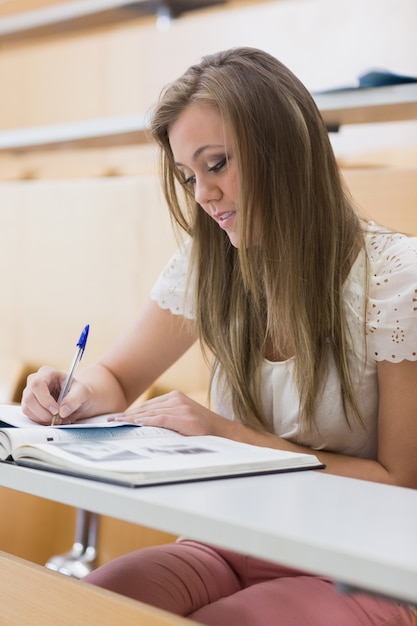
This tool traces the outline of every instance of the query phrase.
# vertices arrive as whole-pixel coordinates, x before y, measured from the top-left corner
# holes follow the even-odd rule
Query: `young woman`
[[[360,220],[342,183],[323,121],[308,91],[288,69],[265,51],[240,47],[208,56],[165,89],[153,113],[152,132],[161,149],[162,182],[169,209],[186,237],[157,282],[136,322],[99,362],[82,370],[60,406],[55,402],[65,375],[46,366],[30,377],[22,401],[24,412],[37,422],[48,423],[56,413],[63,422],[101,413],[125,411],[120,419],[173,429],[185,434],[211,434],[260,445],[298,451],[314,451],[332,474],[417,488],[417,240],[387,231]],[[347,597],[337,594],[331,581],[182,538],[173,545],[144,549],[116,560],[94,571],[86,580],[207,624],[253,626],[269,624],[288,626],[335,624],[339,626],[413,625],[413,614],[407,607],[364,595]],[[133,401],[197,340],[212,358],[212,408],[206,408],[176,391],[127,410]]]

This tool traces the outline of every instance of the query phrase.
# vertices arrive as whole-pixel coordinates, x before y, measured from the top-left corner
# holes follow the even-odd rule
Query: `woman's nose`
[[[221,193],[219,188],[214,182],[207,178],[200,177],[196,179],[194,190],[195,199],[198,204],[203,205],[219,199],[221,197]]]

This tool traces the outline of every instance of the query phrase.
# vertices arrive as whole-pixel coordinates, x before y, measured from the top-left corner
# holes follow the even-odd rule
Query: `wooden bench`
[[[195,622],[149,606],[52,571],[6,553],[0,551],[0,587],[2,591],[2,601],[0,607],[0,623],[9,626],[20,626],[25,623],[34,626],[66,625],[99,624],[103,626],[114,626],[118,624],[134,624],[138,626],[182,626],[195,624]]]

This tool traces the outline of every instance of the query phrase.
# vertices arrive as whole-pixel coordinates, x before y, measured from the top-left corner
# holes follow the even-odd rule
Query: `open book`
[[[35,468],[134,487],[140,486],[266,473],[323,468],[314,454],[295,453],[251,445],[213,436],[184,436],[167,429],[109,422],[106,415],[90,418],[74,425],[53,427],[37,425],[24,416],[19,406],[9,405],[0,405],[0,422],[4,423],[0,430],[0,460]]]

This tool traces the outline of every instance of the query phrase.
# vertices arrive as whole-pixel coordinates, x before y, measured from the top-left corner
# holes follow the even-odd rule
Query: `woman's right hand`
[[[21,405],[24,414],[36,423],[50,425],[54,416],[56,424],[66,424],[71,423],[82,417],[81,412],[82,407],[88,402],[89,392],[87,387],[75,379],[73,379],[70,390],[59,406],[57,400],[62,386],[65,380],[66,374],[49,366],[43,366],[35,373],[28,375],[27,383],[22,395]]]

